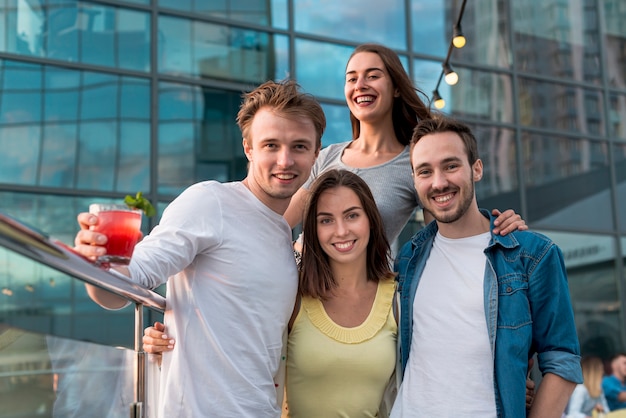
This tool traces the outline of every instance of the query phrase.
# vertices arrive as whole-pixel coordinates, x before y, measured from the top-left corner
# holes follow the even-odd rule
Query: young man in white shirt
[[[176,348],[163,356],[158,412],[159,417],[199,417],[204,416],[277,418],[281,412],[274,382],[281,360],[282,338],[293,308],[297,289],[297,271],[292,249],[291,230],[283,216],[292,196],[307,179],[321,146],[321,138],[326,122],[321,106],[313,97],[302,93],[293,81],[281,83],[267,82],[245,95],[237,120],[243,135],[243,149],[249,161],[248,175],[243,181],[222,184],[214,181],[201,182],[188,188],[167,207],[158,226],[138,244],[128,267],[118,269],[137,283],[154,288],[167,281],[167,309],[165,315],[168,336],[177,340]],[[98,222],[96,216],[85,213],[77,217],[82,228],[75,238],[75,249],[91,259],[103,254],[106,237],[89,229]],[[91,287],[90,296],[101,305],[111,308],[123,307],[127,302]]]
[[[483,167],[478,155],[476,140],[467,126],[451,119],[439,117],[419,122],[414,132],[411,147],[411,162],[416,190],[424,208],[436,219],[404,245],[396,258],[401,306],[399,335],[400,353],[399,373],[403,373],[403,381],[391,414],[391,418],[436,417],[526,418],[526,387],[528,361],[536,351],[543,376],[528,416],[535,418],[560,418],[576,383],[582,382],[578,342],[562,255],[557,246],[545,236],[529,231],[515,231],[505,236],[492,234],[494,217],[477,206],[474,184],[482,178]]]

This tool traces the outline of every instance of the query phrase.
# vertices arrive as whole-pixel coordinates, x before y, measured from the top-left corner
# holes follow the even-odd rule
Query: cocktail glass
[[[98,216],[98,224],[91,229],[107,236],[108,240],[106,246],[106,254],[98,258],[97,263],[104,266],[117,265],[127,265],[130,261],[134,248],[141,235],[140,229],[141,227],[142,211],[137,209],[132,209],[125,205],[117,204],[110,204],[94,203],[89,206],[89,212]]]

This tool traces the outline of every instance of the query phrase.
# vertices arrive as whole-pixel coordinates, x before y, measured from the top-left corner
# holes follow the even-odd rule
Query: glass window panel
[[[40,146],[41,138],[40,125],[18,125],[4,124],[0,126],[0,150],[2,150],[2,162],[0,165],[0,183],[6,183],[28,185],[36,185],[38,164],[41,150]]]
[[[89,8],[79,8],[78,17],[83,24],[78,28],[81,62],[98,65],[111,65],[116,62],[115,55],[115,9],[109,7],[97,5],[91,5]]]
[[[78,106],[80,102],[79,97],[79,87],[81,82],[80,78],[81,72],[70,70],[50,66],[44,67],[45,79],[45,87],[44,102],[45,100],[44,114],[45,120],[60,121],[68,121],[73,122],[79,119],[79,111]]]
[[[197,134],[196,127],[194,122],[163,122],[159,124],[158,167],[159,193],[176,195],[195,182],[195,170],[194,165],[195,157],[194,153],[195,149],[194,146]]]
[[[294,9],[295,31],[324,36],[331,34],[336,38],[360,43],[367,42],[375,42],[383,44],[391,48],[403,50],[407,48],[405,17],[406,13],[404,0],[386,0],[383,7],[379,0],[345,0],[341,1],[325,0],[294,0]],[[371,11],[366,14],[360,11]]]
[[[609,136],[621,139],[626,141],[626,95],[623,94],[611,93],[609,101],[609,112],[608,116],[609,124]]]
[[[43,186],[73,188],[76,180],[76,173],[75,168],[77,149],[77,132],[78,128],[75,123],[57,123],[51,122],[44,125],[43,137],[44,137],[41,161],[41,167],[38,185],[39,184]]]
[[[115,76],[90,72],[83,73],[83,81],[81,87],[81,119],[86,120],[94,119],[115,118],[118,116],[118,84],[119,78]]]
[[[43,12],[38,3],[30,2],[19,2],[19,7],[15,7],[17,2],[5,2],[0,3],[0,21],[3,22],[0,32],[0,50],[6,52],[32,56],[40,56],[42,52],[41,37],[43,18]]]
[[[291,73],[290,66],[290,57],[289,38],[286,36],[274,35],[275,57],[276,64],[275,65],[275,73],[273,79],[278,80],[283,80],[291,77]]]
[[[113,122],[82,122],[79,128],[79,139],[78,170],[79,176],[77,180],[77,187],[82,189],[99,190],[114,190],[118,146],[117,123]]]
[[[599,32],[597,21],[596,3],[586,2],[537,2],[533,0],[522,0],[510,3],[513,9],[516,48],[515,53],[518,68],[523,71],[593,83],[601,84],[601,71],[599,59],[600,53]]]
[[[150,126],[149,122],[121,122],[120,127],[119,162],[117,169],[117,182],[115,190],[120,191],[126,191],[131,194],[141,191],[144,193],[150,189],[150,181],[149,177],[150,171]]]
[[[248,164],[243,152],[241,142],[241,133],[237,125],[233,122],[238,111],[241,100],[240,95],[232,91],[224,91],[209,89],[204,89],[203,93],[204,105],[196,155],[198,165],[196,169],[196,181],[212,179],[218,180],[222,179],[231,180],[245,178],[246,171],[241,169]]]
[[[440,84],[440,94],[446,103],[445,111],[456,116],[465,115],[478,119],[499,122],[512,123],[514,119],[512,81],[509,75],[472,70],[456,66],[454,69],[459,76],[459,82],[453,86],[447,86],[444,80]]]
[[[626,232],[626,144],[614,144],[613,149],[613,158],[615,170],[616,182],[616,188],[617,212],[619,221],[620,229],[622,233]]]
[[[20,89],[33,90],[33,91],[41,89],[42,85],[42,67],[37,64],[32,64],[6,60],[0,60],[0,71],[2,71],[1,84],[3,90]]]
[[[42,5],[38,2],[18,1],[16,8],[13,1],[0,4],[0,19],[4,24],[0,37],[0,51],[33,56],[43,56],[54,59],[146,71],[149,65],[150,13],[134,11],[82,1],[66,2],[46,2]]]
[[[549,82],[520,78],[520,93],[518,97],[520,109],[520,122],[524,125],[599,136],[605,134],[604,123],[604,115],[602,103],[603,97],[601,91],[581,88],[573,86]]]
[[[202,15],[228,19],[260,25],[265,25],[285,29],[287,28],[287,12],[286,0],[268,0],[264,1],[254,0],[213,0],[209,1],[203,0],[158,0],[159,7],[184,11],[197,13]]]
[[[451,34],[451,29],[456,19],[451,17],[447,10],[446,2],[442,0],[433,0],[429,1],[417,0],[411,0],[411,6],[412,36],[413,50],[418,53],[436,56],[445,57],[447,53]]]
[[[167,83],[161,83],[159,87],[159,105],[158,166],[159,192],[174,195],[178,194],[187,187],[195,182],[195,168],[193,163],[196,159],[194,154],[198,126],[200,122],[197,109],[203,107],[203,99],[199,87],[187,85]]]
[[[508,18],[509,12],[509,4],[515,2],[505,2],[495,1],[477,2],[467,1],[462,20],[462,31],[466,39],[466,45],[460,49],[454,48],[451,54],[452,60],[477,64],[481,64],[506,68],[510,67],[512,62],[512,55],[509,40],[510,23]],[[457,7],[447,8],[448,17],[444,26],[445,37],[449,43],[452,37],[452,30],[458,18],[460,2],[452,2]],[[450,44],[446,42],[445,55]],[[445,3],[449,6],[450,2]]]
[[[441,62],[428,61],[422,60],[414,60],[414,74],[413,81],[416,87],[425,95],[420,97],[427,103],[432,99],[433,92],[437,86],[438,79],[442,69]],[[438,91],[442,98],[447,101],[451,98],[451,87],[442,81],[439,86]],[[448,111],[445,107],[442,111]]]
[[[44,55],[49,58],[73,61],[80,61],[79,56],[79,24],[80,20],[77,5],[68,5],[56,4],[44,9],[42,17],[42,28],[45,27],[45,32],[35,34],[41,36]]]
[[[158,0],[158,6],[162,8],[166,8],[185,11],[190,11],[194,10],[194,6],[195,0]]]
[[[2,123],[39,123],[41,120],[42,95],[40,90],[25,90],[21,91],[17,90],[5,90],[2,94],[2,99],[0,102],[0,114]]]
[[[115,41],[115,49],[117,61],[117,66],[125,69],[149,72],[150,66],[150,34],[151,30],[149,13],[130,10],[118,9],[116,11],[116,31],[114,35]]]
[[[496,208],[502,210],[511,208],[520,213],[521,207],[518,176],[517,171],[517,156],[515,136],[514,130],[489,126],[470,124],[472,131],[477,139],[479,154],[484,166],[482,180],[476,183],[476,195],[479,206],[490,210]]]
[[[626,26],[622,23],[626,21],[626,3],[621,0],[605,0],[601,3],[604,7],[603,19],[604,21],[604,43],[605,51],[604,55],[606,60],[605,65],[609,82],[611,86],[622,89],[626,89]]]
[[[0,68],[0,80],[5,80],[0,91],[0,144],[8,160],[0,166],[0,180],[9,183],[71,188],[79,187],[118,190],[129,192],[147,189],[149,172],[150,138],[149,123],[150,117],[149,80],[80,71],[74,71],[51,66],[37,66],[38,70],[26,68],[25,79],[37,74],[36,81],[44,73],[43,91],[41,81],[34,92],[17,81],[18,90],[5,82],[14,78],[14,72],[21,67],[5,61]],[[99,142],[104,150],[85,149],[84,144]],[[80,124],[86,120],[101,122],[101,124]],[[119,103],[125,107],[119,111]],[[83,142],[78,146],[79,136]]]
[[[166,194],[176,195],[194,182],[212,179],[223,181],[239,180],[245,177],[247,161],[241,147],[241,133],[234,122],[241,102],[241,91],[226,91],[179,84],[161,83],[159,98],[159,191]]]
[[[174,74],[182,73],[195,77],[204,77],[258,84],[275,77],[278,66],[282,72],[285,53],[276,49],[286,45],[284,41],[276,43],[269,33],[195,21],[191,21],[162,15],[159,19],[159,30],[162,35],[159,39],[159,72]]]
[[[345,100],[344,93],[345,71],[348,60],[354,49],[353,47],[342,46],[300,39],[297,39],[295,48],[296,78],[305,91],[319,97],[324,97],[334,99]]]
[[[159,86],[159,120],[163,121],[168,120],[191,120],[195,119],[197,114],[196,107],[202,107],[202,98],[200,95],[199,87],[188,85],[168,83],[161,83]]]
[[[616,255],[614,238],[608,236],[576,233],[569,233],[538,230],[553,240],[562,250],[568,277],[568,282],[581,349],[582,356],[595,355],[608,360],[615,352],[620,351],[622,331],[619,319],[620,303],[618,298],[619,294],[616,281],[615,259]]]
[[[611,206],[606,203],[610,201],[610,179],[607,143],[588,140],[537,134],[524,132],[522,136],[522,147],[523,171],[528,207],[528,221],[536,225],[544,227],[556,226],[560,227],[594,229],[601,231],[611,231],[613,227]]]
[[[347,105],[322,104],[322,105],[326,118],[327,126],[322,138],[322,146],[324,147],[336,143],[344,142],[352,140],[352,131],[349,117],[350,113]]]
[[[145,80],[127,77],[123,77],[119,92],[120,112],[120,117],[131,119],[140,119],[149,120],[150,116],[150,88],[149,81]]]
[[[158,23],[159,31],[159,72],[172,73],[194,74],[195,72],[192,66],[192,22],[188,20],[170,17],[165,17],[161,16]]]

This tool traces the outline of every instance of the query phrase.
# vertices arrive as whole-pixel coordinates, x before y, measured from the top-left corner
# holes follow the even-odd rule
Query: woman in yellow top
[[[304,238],[299,291],[300,297],[292,318],[288,340],[286,393],[289,416],[293,418],[338,417],[377,417],[383,394],[395,368],[397,326],[392,307],[395,287],[394,274],[390,268],[390,251],[379,212],[370,190],[365,182],[357,175],[345,170],[328,170],[321,175],[312,186],[303,221]]]
[[[311,189],[303,220],[304,241],[300,272],[299,294],[289,326],[286,389],[288,416],[293,418],[372,417],[387,416],[378,409],[395,367],[397,326],[392,307],[395,290],[394,274],[390,267],[390,249],[385,233],[382,220],[371,192],[364,180],[350,171],[333,169],[325,172],[317,178]],[[159,323],[145,330],[144,347],[145,352],[157,353],[173,349],[173,341],[163,338],[163,325]]]

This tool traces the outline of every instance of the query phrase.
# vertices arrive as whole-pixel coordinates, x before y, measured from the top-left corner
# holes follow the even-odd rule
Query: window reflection
[[[626,140],[626,95],[622,94],[613,93],[610,95],[609,106],[609,111],[608,115],[609,121],[609,135],[612,137],[618,138]]]
[[[84,71],[74,71],[50,66],[28,65],[16,65],[9,61],[0,61],[0,79],[4,79],[0,93],[0,146],[3,151],[4,162],[0,166],[0,182],[31,185],[131,192],[148,189],[150,143],[149,116],[149,90],[147,81],[135,78]],[[27,80],[37,74],[40,81],[32,86],[11,82],[21,71]],[[120,92],[130,93],[134,97],[128,102],[119,102]]]
[[[332,144],[348,141],[352,139],[352,133],[349,116],[349,109],[346,105],[321,104],[325,114],[327,123],[325,132],[322,138],[322,146],[325,147]]]
[[[602,103],[603,97],[599,90],[586,89],[569,85],[520,78],[520,122],[525,125],[595,135],[604,135],[604,115]]]
[[[222,91],[181,84],[161,83],[159,90],[160,115],[159,132],[159,192],[175,196],[191,184],[203,180],[213,180],[226,181],[245,177],[247,161],[241,147],[241,135],[234,121],[238,110],[241,98],[240,92]]]
[[[350,47],[306,40],[300,39],[296,39],[296,65],[297,71],[296,78],[305,91],[319,97],[329,98],[341,100],[345,100],[344,95],[345,70],[348,60],[354,49]]]
[[[563,2],[559,1],[537,2],[530,0],[510,2],[515,20],[515,53],[519,68],[524,71],[598,84],[601,84],[600,63],[597,58],[600,54],[598,38],[597,13],[595,3],[583,2]]]
[[[185,75],[260,84],[268,79],[276,78],[277,71],[284,72],[280,57],[284,57],[286,53],[277,49],[286,46],[284,42],[275,42],[274,36],[263,32],[171,17],[161,16],[159,20],[159,30],[162,35],[159,39],[159,72]]]
[[[604,8],[603,18],[604,22],[604,38],[607,77],[611,86],[622,89],[626,88],[626,51],[625,47],[626,41],[626,27],[623,23],[626,19],[626,9],[623,0],[605,0],[601,3]]]
[[[512,56],[509,38],[510,22],[508,18],[510,4],[515,2],[504,2],[491,0],[480,2],[467,1],[462,20],[462,29],[468,43],[461,49],[454,49],[452,53],[453,59],[467,62],[507,68],[512,65]],[[451,2],[457,6],[447,10],[453,15],[448,19],[445,26],[446,37],[449,41],[453,27],[459,14],[460,2]],[[498,15],[497,22],[484,18],[486,14]]]
[[[37,2],[18,1],[18,7],[0,4],[0,17],[7,25],[3,29],[4,39],[0,38],[1,51],[24,55],[41,56],[54,59],[145,71],[149,68],[150,36],[149,13],[78,1],[60,3],[47,0],[41,4]]]
[[[613,230],[610,202],[610,179],[607,143],[576,138],[559,137],[527,133],[522,134],[522,153],[528,208],[528,220],[539,225],[579,228],[582,226],[607,231]]]
[[[270,26],[285,29],[287,28],[286,0],[269,0],[265,1],[253,0],[223,0],[219,1],[193,0],[158,0],[158,7],[197,13],[201,15],[223,18],[244,22]]]
[[[615,264],[615,241],[613,237],[600,235],[546,231],[539,231],[548,236],[561,248],[564,258],[582,355],[598,355],[604,358],[609,358],[621,347],[619,317],[620,304],[618,298]]]
[[[479,205],[485,208],[513,209],[518,213],[522,210],[519,198],[519,181],[517,175],[517,156],[514,131],[510,129],[478,125],[470,125],[473,133],[477,140],[480,157],[484,164],[484,170],[482,180],[476,183],[476,194]]]
[[[617,213],[618,215],[620,228],[622,232],[626,232],[626,144],[615,144],[613,147],[613,158],[615,170],[616,184]]]
[[[441,57],[446,56],[450,40],[453,19],[446,11],[448,2],[441,0],[421,1],[423,0],[411,0],[411,7],[413,47],[415,52]],[[469,2],[466,9],[470,8],[472,2]]]
[[[414,74],[413,81],[415,85],[423,94],[421,97],[424,102],[428,104],[432,98],[433,92],[437,86],[437,84],[442,68],[441,62],[437,61],[414,60]],[[442,98],[447,101],[451,96],[451,87],[444,82],[441,82],[438,90]],[[442,110],[449,114],[449,104]]]
[[[446,102],[445,111],[457,116],[462,115],[489,121],[512,123],[514,118],[512,80],[509,75],[472,70],[456,66],[455,70],[459,76],[459,83],[451,87],[445,87],[446,83],[442,82],[439,87],[444,86],[440,93]]]
[[[333,37],[358,43],[369,42],[381,43],[391,48],[398,49],[407,49],[404,0],[387,0],[383,3],[377,0],[350,0],[321,2],[314,0],[294,0],[294,23],[296,31],[325,36],[332,34]],[[318,56],[309,56],[310,60]]]

